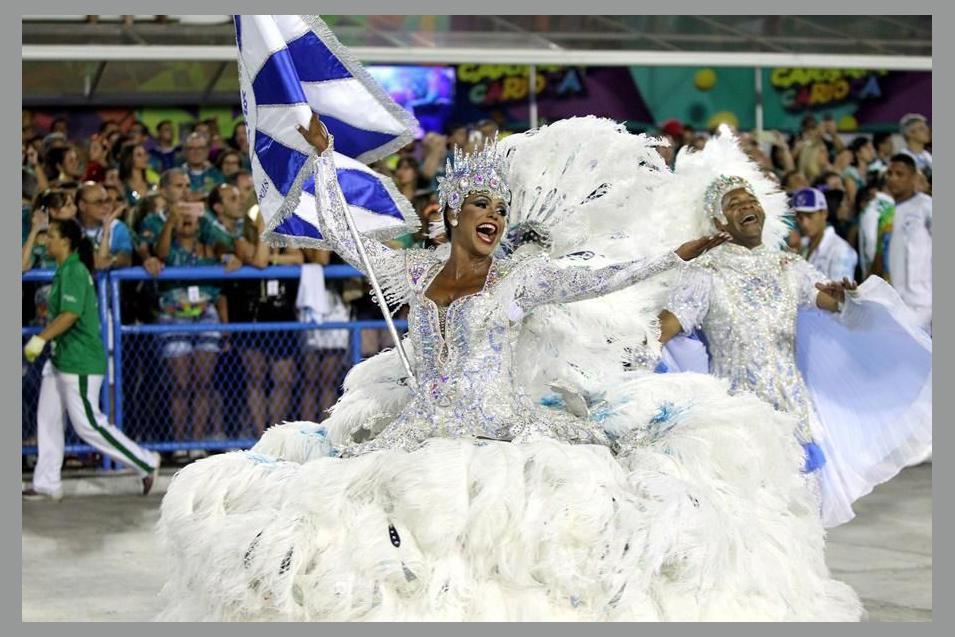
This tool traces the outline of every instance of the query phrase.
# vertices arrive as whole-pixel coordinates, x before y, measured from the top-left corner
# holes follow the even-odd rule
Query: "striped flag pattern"
[[[238,50],[242,106],[249,128],[252,169],[259,204],[266,223],[265,239],[274,244],[298,247],[326,247],[317,226],[314,183],[308,163],[314,151],[295,128],[299,124],[306,127],[313,111],[317,113],[335,138],[335,158],[338,180],[360,231],[381,239],[391,238],[418,228],[418,219],[410,203],[397,190],[391,179],[370,169],[366,164],[388,156],[411,141],[416,124],[412,116],[395,103],[341,44],[319,16],[268,15],[238,15],[234,17]]]

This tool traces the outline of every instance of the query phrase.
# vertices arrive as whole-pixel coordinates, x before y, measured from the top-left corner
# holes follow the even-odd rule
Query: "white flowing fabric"
[[[827,458],[822,470],[823,520],[828,528],[853,518],[851,503],[870,492],[875,486],[892,478],[904,467],[922,462],[932,453],[932,343],[893,288],[880,278],[872,276],[861,285],[857,297],[849,296],[844,310],[837,320],[819,310],[801,312],[798,317],[796,346],[797,362],[807,384],[820,431],[813,434]]]

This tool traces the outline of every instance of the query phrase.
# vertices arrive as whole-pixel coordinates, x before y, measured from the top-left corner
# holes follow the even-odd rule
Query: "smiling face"
[[[727,221],[725,225],[715,219],[716,228],[731,235],[732,242],[752,248],[762,244],[762,233],[765,220],[765,214],[759,201],[756,197],[744,188],[738,188],[727,193],[722,199],[721,205],[723,213]]]
[[[452,228],[451,240],[453,245],[463,248],[467,253],[477,256],[488,256],[494,251],[505,231],[508,205],[503,199],[482,193],[475,193],[466,198],[457,217],[458,225]],[[454,213],[449,211],[450,219]]]

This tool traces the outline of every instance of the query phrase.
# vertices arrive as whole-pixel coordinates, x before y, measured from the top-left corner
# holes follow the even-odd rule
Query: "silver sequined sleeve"
[[[314,158],[316,205],[319,230],[332,249],[351,265],[366,275],[368,274],[359,254],[355,240],[348,228],[344,215],[344,210],[347,204],[339,184],[333,158],[333,147],[331,143],[326,151]],[[378,241],[367,237],[361,237],[362,244],[371,264],[383,287],[387,288],[388,296],[404,296],[404,289],[407,285],[405,275],[405,253],[390,248]]]
[[[819,291],[815,286],[816,283],[823,283],[828,282],[829,278],[802,257],[795,257],[792,263],[792,267],[795,277],[795,282],[798,295],[798,303],[800,307],[816,307],[817,298]]]
[[[549,303],[566,303],[598,297],[623,289],[676,266],[683,261],[673,251],[655,258],[643,259],[597,268],[574,265],[563,266],[560,259],[554,260],[543,258],[532,261],[520,274],[521,285],[514,299],[524,312]]]
[[[685,333],[690,333],[701,325],[709,310],[712,276],[709,271],[696,267],[689,266],[681,269],[680,275],[670,292],[666,307],[677,319]]]

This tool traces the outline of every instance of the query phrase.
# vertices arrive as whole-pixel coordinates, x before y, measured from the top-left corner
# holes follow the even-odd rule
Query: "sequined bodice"
[[[411,275],[414,294],[410,304],[409,333],[416,354],[414,362],[418,391],[411,405],[399,419],[421,419],[427,421],[439,435],[457,436],[468,435],[507,439],[516,419],[527,419],[532,409],[530,400],[521,392],[515,392],[512,374],[514,349],[520,330],[520,322],[511,321],[505,314],[497,285],[511,264],[495,260],[484,289],[477,293],[459,298],[446,307],[439,306],[425,296],[425,291],[444,263],[431,261],[412,267]]]
[[[816,278],[813,270],[801,257],[762,246],[752,250],[733,244],[725,244],[692,264],[672,295],[668,307],[680,320],[685,329],[701,326],[708,343],[712,373],[729,379],[732,391],[751,391],[778,409],[795,415],[800,421],[800,437],[809,438],[808,421],[810,405],[805,385],[796,364],[795,349],[796,318],[799,307],[809,305],[815,301],[814,283],[823,277]]]

